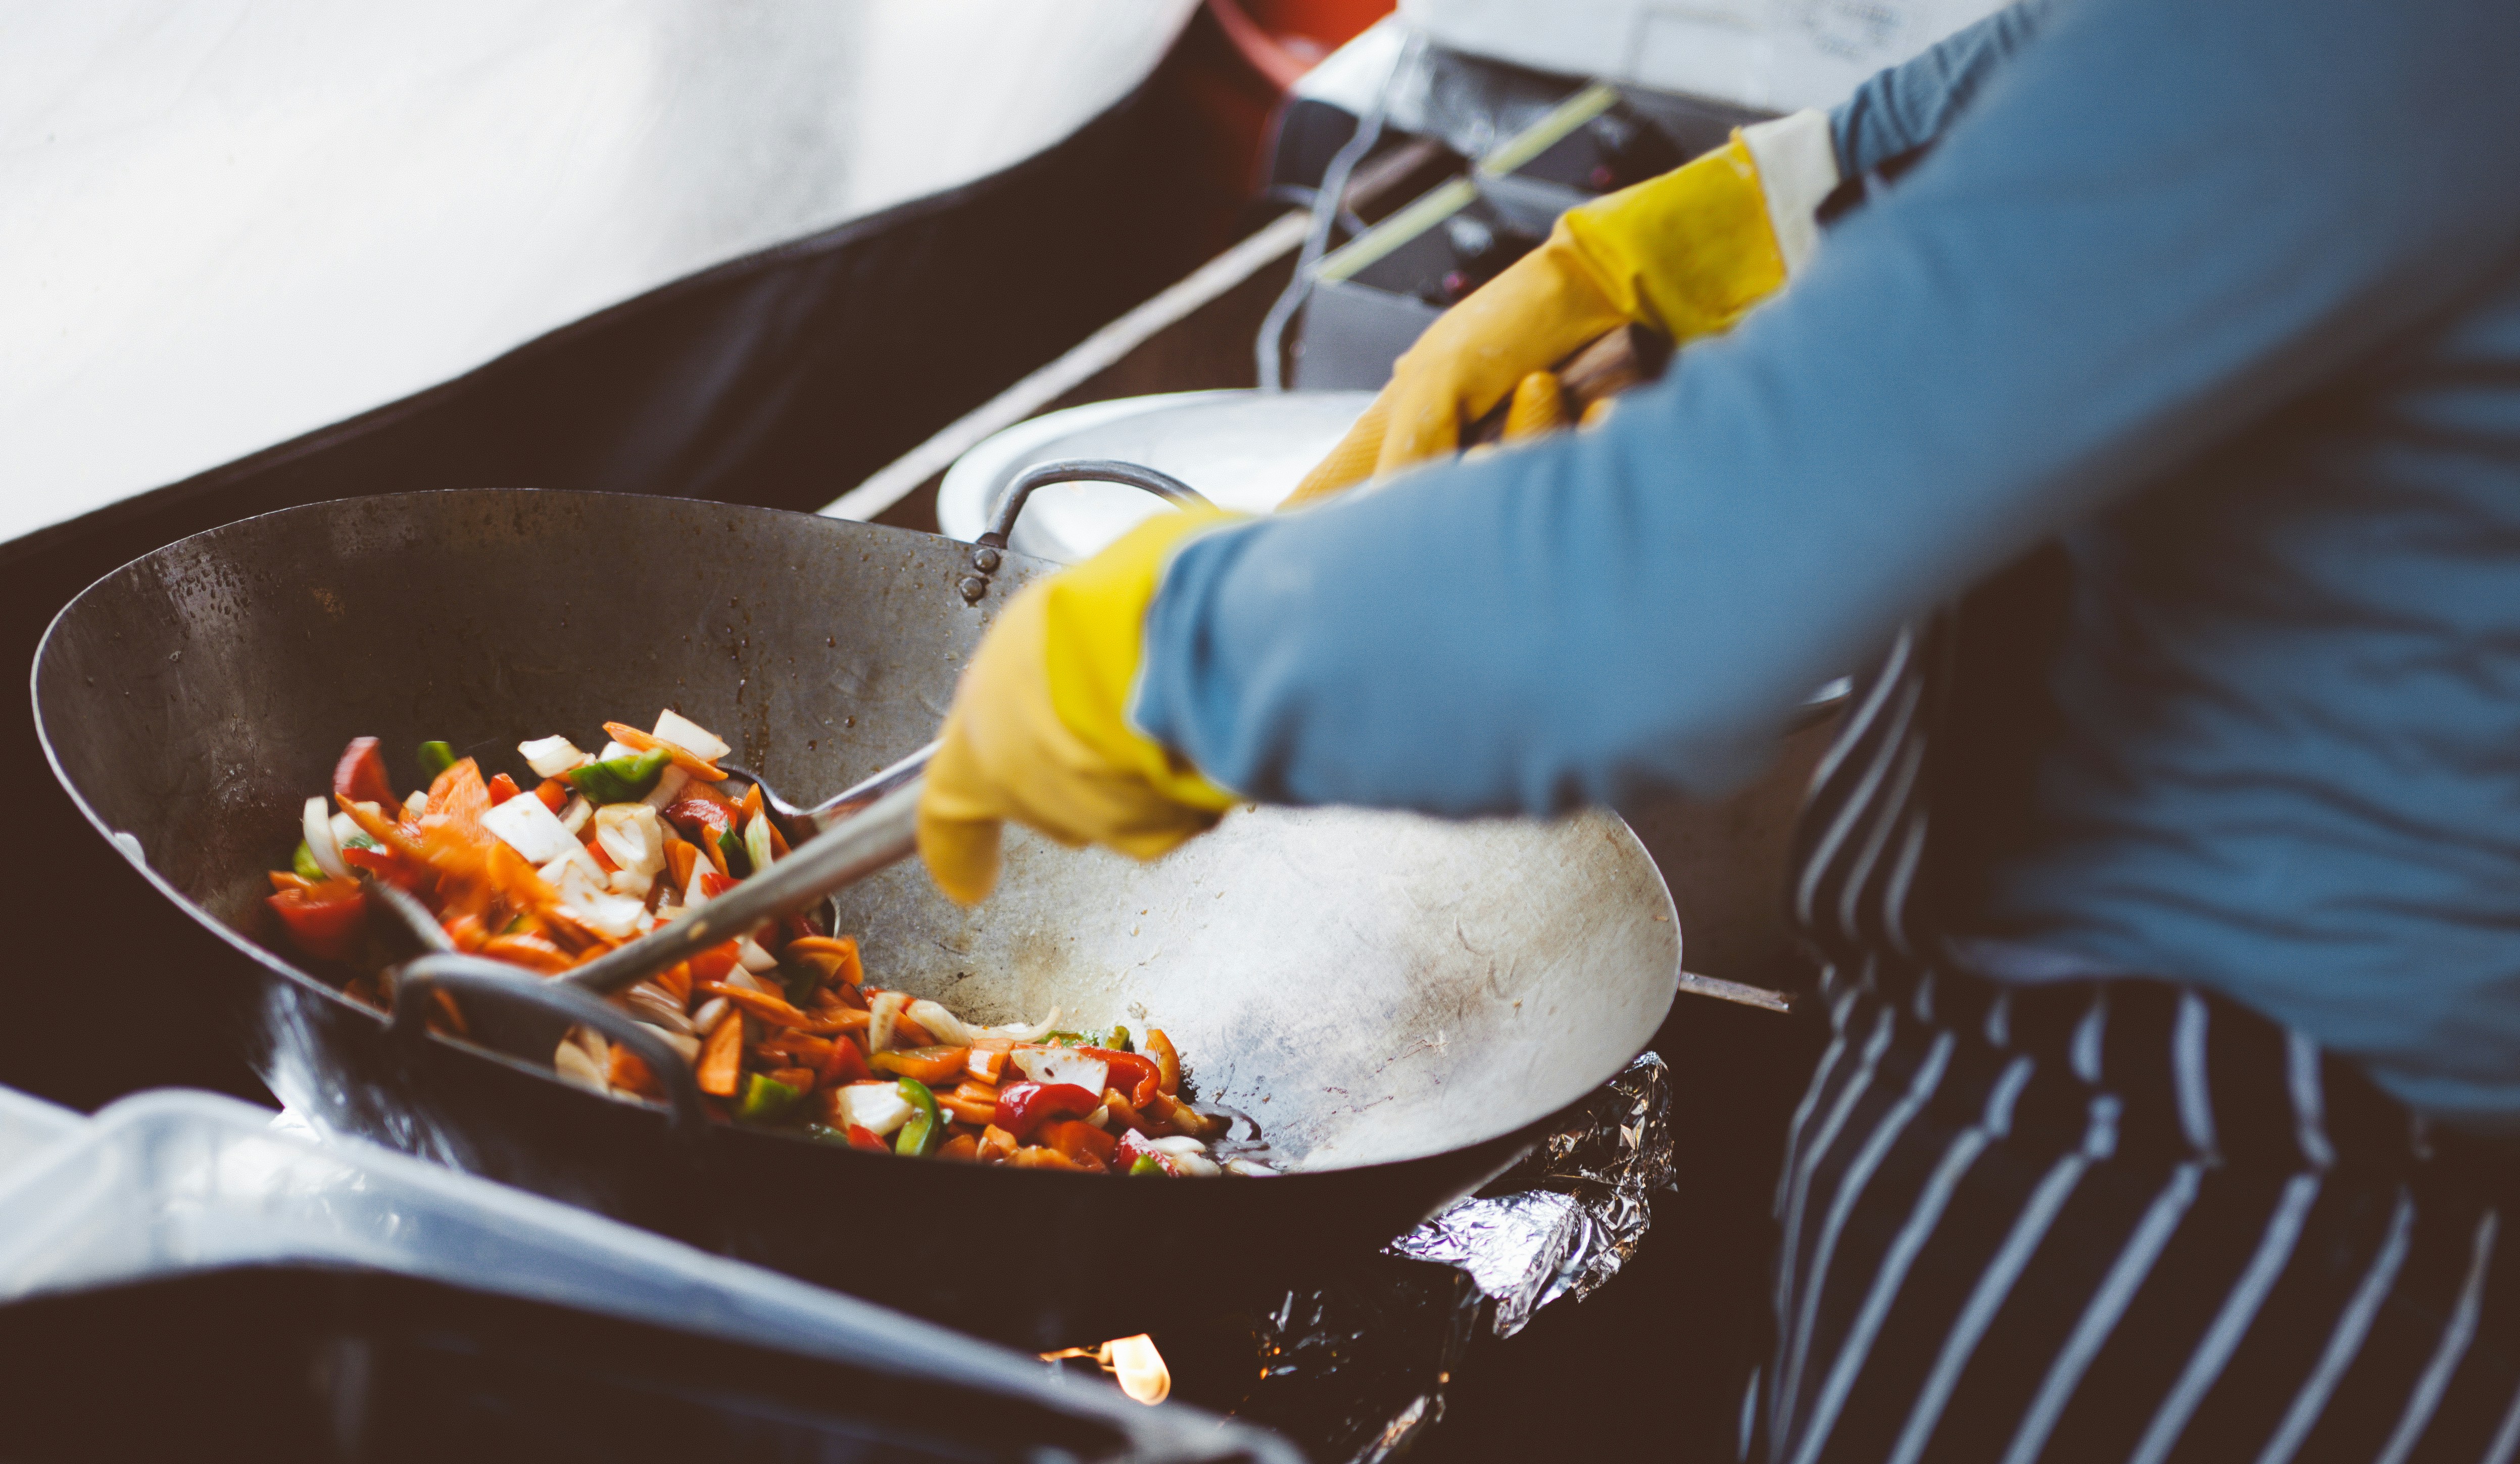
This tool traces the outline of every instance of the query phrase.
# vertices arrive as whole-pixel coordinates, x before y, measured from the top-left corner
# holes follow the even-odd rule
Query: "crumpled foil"
[[[1321,1464],[1380,1464],[1397,1456],[1443,1415],[1443,1390],[1478,1334],[1509,1338],[1541,1307],[1569,1295],[1580,1300],[1606,1282],[1633,1257],[1650,1222],[1649,1195],[1675,1184],[1668,1070],[1651,1051],[1577,1106],[1515,1166],[1480,1191],[1420,1225],[1331,1285],[1287,1294],[1275,1307],[1247,1318],[1258,1380],[1239,1400],[1210,1403],[1287,1435]]]
[[[1650,1223],[1649,1194],[1674,1187],[1674,1166],[1667,1066],[1650,1051],[1582,1103],[1523,1160],[1478,1195],[1463,1200],[1391,1243],[1391,1255],[1451,1265],[1467,1272],[1492,1306],[1490,1328],[1500,1339],[1517,1333],[1539,1308],[1568,1294],[1580,1301],[1617,1273],[1634,1255]]]

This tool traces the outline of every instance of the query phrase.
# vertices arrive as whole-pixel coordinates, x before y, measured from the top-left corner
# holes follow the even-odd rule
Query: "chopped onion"
[[[673,1034],[690,1034],[694,1029],[693,1023],[673,994],[652,981],[644,981],[623,993],[623,1004],[632,1008],[643,1021]]]
[[[775,858],[775,848],[771,839],[766,813],[756,812],[747,823],[743,833],[743,842],[753,872],[757,873],[768,868]]]
[[[678,766],[669,763],[661,772],[657,784],[640,801],[651,808],[660,811],[675,802],[692,781],[691,775]]]
[[[305,842],[315,863],[328,875],[336,879],[348,878],[348,867],[341,857],[334,832],[327,801],[320,796],[307,799],[302,811],[302,829]]]
[[[837,1090],[837,1103],[843,1124],[863,1127],[880,1137],[899,1128],[911,1117],[911,1104],[901,1096],[895,1082],[850,1083]]]
[[[593,805],[581,796],[573,796],[557,816],[562,826],[573,840],[581,833],[594,811]],[[513,804],[523,800],[510,800]],[[533,801],[540,803],[539,797]]]
[[[768,994],[779,994],[756,979],[750,971],[740,968],[727,974],[721,984],[731,987]]]
[[[1056,1029],[1061,1009],[1054,1005],[1043,1019],[1034,1024],[1009,1024],[986,1027],[967,1027],[967,1033],[973,1037],[1004,1038],[1018,1042],[1036,1041]]]
[[[608,804],[595,811],[596,842],[621,870],[650,877],[665,868],[664,836],[656,810],[641,802]]]
[[[642,755],[640,750],[631,748],[616,741],[608,741],[596,759],[608,761],[623,757],[634,758]]]
[[[590,899],[563,901],[564,908],[591,928],[608,937],[615,938],[626,938],[638,933],[640,923],[646,913],[643,900],[602,892]]]
[[[869,1053],[881,1052],[891,1045],[899,1017],[908,1005],[910,999],[905,993],[885,990],[872,1000],[867,1039]]]
[[[599,1093],[608,1093],[606,1065],[601,1064],[575,1039],[573,1030],[571,1037],[563,1039],[555,1051],[553,1065],[556,1074],[562,1079],[591,1089]]]
[[[564,900],[590,898],[607,893],[608,889],[605,873],[583,846],[571,841],[568,852],[541,867],[537,872]]]
[[[417,790],[407,796],[403,805],[405,812],[416,818],[426,813],[428,797],[426,791]]]
[[[711,998],[693,1014],[692,1020],[696,1029],[704,1034],[712,1032],[716,1027],[732,1010],[730,1002],[723,996]]]
[[[1207,1148],[1204,1142],[1195,1137],[1184,1135],[1168,1135],[1146,1140],[1148,1146],[1168,1155],[1204,1154]]]
[[[643,902],[654,886],[654,877],[650,874],[627,869],[618,869],[609,874],[608,883],[612,892],[639,899]]]
[[[923,998],[914,1000],[908,1008],[907,1015],[943,1044],[953,1046],[969,1046],[972,1039],[970,1031],[954,1014],[938,1002]]]
[[[568,828],[538,798],[518,796],[481,813],[481,825],[536,866],[566,858],[581,849]]]
[[[692,754],[703,760],[713,762],[729,754],[733,749],[712,732],[670,709],[660,711],[652,732],[652,736]]]
[[[373,846],[375,843],[346,812],[334,812],[331,817],[329,826],[337,848],[359,846],[362,841],[366,846]]]
[[[738,938],[738,955],[740,964],[745,972],[760,973],[777,969],[779,961],[748,934]]]
[[[1097,1127],[1108,1129],[1110,1125],[1110,1117],[1108,1105],[1104,1104],[1086,1117],[1084,1121]]]
[[[697,1061],[702,1046],[698,1038],[682,1032],[661,1029],[651,1023],[643,1023],[652,1029],[688,1061]]]
[[[1067,1083],[1086,1088],[1090,1093],[1101,1094],[1108,1088],[1108,1064],[1106,1060],[1067,1048],[1029,1047],[1014,1049],[1010,1058],[1032,1081],[1048,1084]]]
[[[1224,1167],[1227,1171],[1238,1175],[1261,1177],[1278,1175],[1282,1171],[1257,1161],[1237,1158],[1228,1160]]]
[[[556,735],[519,744],[518,750],[537,776],[547,779],[556,777],[595,760],[564,737]]]

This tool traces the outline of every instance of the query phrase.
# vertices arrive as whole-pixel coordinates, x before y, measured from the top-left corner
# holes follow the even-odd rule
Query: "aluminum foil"
[[[1649,1051],[1580,1105],[1518,1165],[1479,1194],[1457,1204],[1400,1238],[1387,1249],[1391,1255],[1451,1265],[1468,1273],[1490,1305],[1489,1328],[1501,1339],[1518,1332],[1540,1307],[1570,1294],[1579,1301],[1611,1278],[1633,1257],[1650,1223],[1649,1194],[1674,1186],[1674,1141],[1669,1120],[1669,1071],[1658,1055]]]
[[[1230,1411],[1293,1437],[1320,1464],[1379,1464],[1400,1454],[1443,1415],[1443,1390],[1477,1334],[1510,1337],[1541,1307],[1569,1295],[1580,1300],[1612,1278],[1635,1253],[1650,1222],[1650,1195],[1674,1187],[1674,1150],[1667,1067],[1650,1051],[1577,1107],[1501,1178],[1395,1241],[1382,1256],[1330,1285],[1285,1296],[1276,1307],[1249,1318],[1258,1381]]]

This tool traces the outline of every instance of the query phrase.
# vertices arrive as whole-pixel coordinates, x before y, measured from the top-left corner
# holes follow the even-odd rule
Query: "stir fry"
[[[377,738],[353,739],[335,767],[332,797],[307,799],[291,867],[272,872],[269,906],[294,948],[315,961],[348,969],[347,992],[385,1007],[392,971],[371,916],[371,884],[385,883],[418,898],[457,948],[551,977],[684,916],[789,852],[760,792],[717,766],[730,746],[670,709],[647,731],[608,721],[603,751],[590,755],[560,735],[517,747],[530,780],[494,773],[437,741],[417,751],[427,789],[397,797]],[[1057,1009],[1036,1024],[970,1026],[936,1001],[869,984],[857,941],[794,914],[714,946],[613,998],[684,1055],[715,1118],[899,1155],[1145,1177],[1272,1172],[1247,1145],[1219,1150],[1233,1120],[1190,1103],[1179,1055],[1163,1031],[1092,1033],[1058,1029]],[[618,1098],[663,1099],[666,1086],[631,1049],[577,1027],[553,1054],[559,1076]],[[436,1024],[462,1034],[463,1011],[441,990]]]

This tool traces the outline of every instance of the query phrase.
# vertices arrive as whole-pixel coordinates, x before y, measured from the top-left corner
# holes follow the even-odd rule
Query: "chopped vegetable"
[[[897,1081],[898,1094],[913,1110],[900,1131],[895,1146],[896,1153],[911,1157],[926,1157],[942,1142],[945,1123],[932,1091],[916,1077],[902,1076]]]
[[[1006,1086],[1000,1094],[993,1122],[1020,1140],[1030,1136],[1039,1126],[1055,1119],[1081,1118],[1102,1105],[1096,1092],[1070,1084],[1044,1084],[1036,1082],[1021,1082]]]
[[[537,776],[552,781],[593,759],[563,736],[553,736],[518,744],[518,751]]]
[[[392,792],[376,737],[361,737],[348,744],[334,770],[333,791],[337,800],[377,804],[382,807],[398,805],[401,801]]]
[[[322,881],[309,887],[278,891],[265,898],[283,924],[291,939],[306,954],[320,960],[347,960],[359,953],[364,944],[367,910],[366,893],[355,883],[346,879]]]
[[[747,1121],[774,1122],[784,1119],[804,1096],[797,1088],[771,1076],[756,1073],[745,1075],[737,1117]]]
[[[569,770],[564,778],[595,805],[637,801],[654,787],[671,755],[660,749],[597,761]]]
[[[730,1017],[708,1033],[696,1074],[700,1092],[722,1098],[735,1097],[742,1056],[742,1024],[740,1018]]]
[[[660,711],[651,731],[655,738],[685,750],[701,759],[713,762],[728,755],[732,748],[711,732],[668,708]]]
[[[541,800],[514,799],[496,805],[481,815],[481,826],[537,866],[574,855],[581,846],[560,819]]]
[[[689,1067],[714,1120],[785,1129],[871,1151],[1076,1172],[1218,1172],[1200,1140],[1225,1126],[1179,1102],[1179,1059],[1159,1031],[1135,1044],[1126,1026],[1090,1033],[1058,1028],[1058,1008],[1038,1022],[976,1027],[937,1000],[871,985],[858,939],[825,932],[821,915],[795,912],[738,933],[619,993],[615,1005],[653,1031]],[[559,735],[518,745],[531,771],[490,773],[441,741],[420,750],[428,789],[397,798],[374,738],[355,739],[335,765],[334,796],[307,801],[289,867],[269,872],[275,919],[291,947],[323,962],[379,961],[388,948],[367,940],[368,879],[392,885],[423,904],[453,948],[552,977],[689,913],[790,853],[758,783],[721,785],[722,740],[669,711],[651,734],[617,722],[595,758]],[[670,1088],[637,1052],[575,1027],[550,1059],[560,1077],[620,1101],[663,1099]],[[430,1027],[464,1034],[464,1012],[441,991]],[[372,1004],[391,988],[373,970],[354,976],[348,992]]]
[[[877,1051],[869,1060],[869,1064],[876,1073],[911,1077],[931,1084],[949,1081],[966,1069],[969,1048],[937,1045],[906,1050]]]

